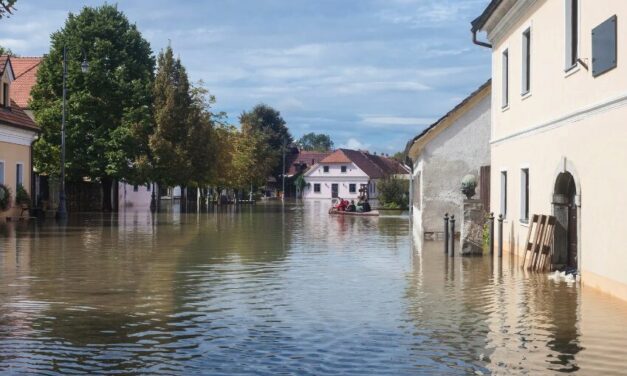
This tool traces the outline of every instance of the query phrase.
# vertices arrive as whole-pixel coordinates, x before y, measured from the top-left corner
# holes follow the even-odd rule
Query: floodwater
[[[139,210],[110,215],[95,214],[72,217],[66,227],[50,222],[0,226],[0,374],[88,374],[329,375],[382,375],[553,374],[565,372],[592,375],[624,374],[627,369],[627,304],[572,283],[551,281],[546,275],[523,273],[515,259],[492,260],[488,257],[467,259],[444,257],[441,243],[420,243],[406,217],[357,218],[328,216],[323,203],[310,202],[305,205],[261,205],[196,214],[178,214],[175,209],[155,216]]]

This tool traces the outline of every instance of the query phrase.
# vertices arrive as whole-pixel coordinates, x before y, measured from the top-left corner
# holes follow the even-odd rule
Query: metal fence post
[[[447,212],[444,217],[444,253],[448,253],[449,241],[449,217]]]
[[[450,233],[450,250],[449,255],[450,257],[454,257],[455,251],[455,216],[451,214],[450,222],[451,226]]]
[[[494,224],[495,220],[494,213],[490,213],[489,222],[489,245],[490,255],[494,255]]]
[[[502,257],[503,253],[503,216],[504,215],[500,214],[498,220],[498,257]]]

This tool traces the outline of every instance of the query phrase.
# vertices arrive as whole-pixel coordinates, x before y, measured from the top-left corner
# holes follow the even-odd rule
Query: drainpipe
[[[480,41],[477,38],[477,34],[478,30],[474,30],[474,29],[472,30],[473,38],[472,40],[474,44],[475,44],[482,47],[489,48],[491,49],[493,47],[491,44]]]

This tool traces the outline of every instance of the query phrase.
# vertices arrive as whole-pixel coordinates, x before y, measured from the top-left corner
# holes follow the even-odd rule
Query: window
[[[349,193],[356,193],[356,184],[349,184]]]
[[[4,184],[4,162],[0,161],[0,184]]]
[[[377,183],[373,182],[368,183],[370,184],[371,192],[372,194],[376,193],[376,184]]]
[[[414,177],[413,184],[413,194],[412,198],[413,202],[415,208],[419,210],[421,209],[421,173],[419,173]]]
[[[138,185],[134,185],[133,190],[134,192],[138,192]]]
[[[321,191],[321,185],[319,183],[315,183],[314,186],[314,193],[320,193]]]
[[[500,205],[501,211],[503,218],[507,218],[507,172],[502,170],[501,175],[501,201]]]
[[[504,50],[502,57],[502,107],[504,108],[508,107],[509,103],[509,54],[508,50]]]
[[[592,30],[592,73],[595,78],[617,67],[617,17],[613,16]]]
[[[147,183],[146,186],[147,191],[150,192],[151,190],[151,184],[149,183]]]
[[[328,173],[329,171],[329,166],[323,166],[323,171],[324,173]]]
[[[522,49],[523,53],[522,68],[523,66],[522,79],[522,95],[529,94],[531,87],[530,83],[531,79],[531,29],[527,29],[523,34],[523,44]]]
[[[579,28],[579,0],[565,0],[566,10],[565,47],[566,54],[565,69],[568,70],[576,65],[579,57],[578,52],[579,36],[578,38]]]
[[[341,171],[342,173],[346,173],[347,171],[347,166],[341,166]]]
[[[9,85],[8,83],[4,83],[3,86],[3,106],[5,107],[9,107],[10,103],[10,96],[9,89]]]
[[[521,170],[521,221],[528,222],[529,218],[529,168],[525,168]]]
[[[22,163],[18,163],[17,165],[16,163],[16,190],[18,186],[23,186],[23,165]]]

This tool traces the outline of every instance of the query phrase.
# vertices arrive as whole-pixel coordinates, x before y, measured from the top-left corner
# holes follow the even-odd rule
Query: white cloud
[[[357,150],[367,150],[372,146],[369,144],[360,142],[360,141],[355,138],[349,138],[346,142],[345,144],[340,145],[340,148],[343,148]]]
[[[405,125],[422,126],[432,124],[433,120],[429,118],[410,117],[388,116],[378,116],[366,115],[361,117],[364,123],[378,125]]]

